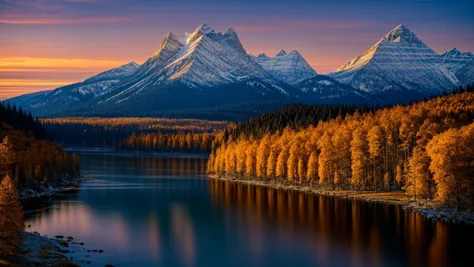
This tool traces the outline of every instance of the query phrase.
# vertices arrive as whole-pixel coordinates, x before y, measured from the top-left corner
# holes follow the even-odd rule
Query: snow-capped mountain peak
[[[85,80],[84,79],[84,83],[88,83],[95,82],[103,80],[114,80],[129,76],[136,72],[136,70],[141,66],[139,65],[133,61],[116,68],[105,71],[97,75],[92,77]]]
[[[168,52],[173,51],[183,46],[176,35],[174,33],[170,32],[162,41],[158,50],[154,53],[152,57],[157,58],[164,55],[162,54]]]
[[[204,24],[194,30],[192,34],[186,36],[186,40],[179,38],[174,33],[169,33],[161,43],[159,50],[151,57],[143,65],[131,78],[113,88],[102,102],[112,102],[119,103],[130,98],[148,93],[152,90],[172,84],[179,84],[192,88],[208,88],[241,82],[252,79],[260,79],[270,83],[279,83],[272,76],[259,65],[250,59],[242,45],[235,30],[230,29],[224,33],[217,32],[208,25]]]
[[[223,35],[223,38],[225,42],[226,42],[239,51],[243,53],[247,53],[246,52],[244,48],[239,39],[237,34],[233,28],[228,29]]]
[[[286,53],[286,51],[282,49],[275,57],[269,57],[265,54],[261,54],[257,56],[252,56],[252,58],[266,70],[272,74],[275,77],[291,85],[296,85],[300,82],[318,74],[314,70],[307,62],[304,58],[298,51],[294,50],[290,53]]]
[[[444,66],[449,70],[453,72],[456,72],[467,64],[474,60],[474,55],[470,52],[462,52],[456,48],[451,49],[451,50],[444,53],[439,56],[438,63],[439,63]]]
[[[386,41],[411,45],[416,46],[426,46],[414,33],[405,26],[401,24],[400,24],[385,36],[384,39]]]
[[[410,91],[421,94],[434,94],[451,89],[457,85],[457,80],[453,74],[444,66],[438,64],[439,59],[439,55],[421,41],[413,32],[403,25],[399,25],[387,34],[378,42],[361,55],[353,59],[341,67],[334,73],[330,74],[331,77],[343,83],[349,84],[360,90],[372,93],[377,93],[399,91]]]
[[[196,41],[199,38],[204,35],[211,33],[215,33],[214,29],[207,25],[207,24],[203,24],[200,26],[188,37],[186,42],[189,43]]]
[[[287,54],[285,50],[283,49],[281,50],[280,51],[280,52],[276,54],[277,58],[279,56],[283,56]]]

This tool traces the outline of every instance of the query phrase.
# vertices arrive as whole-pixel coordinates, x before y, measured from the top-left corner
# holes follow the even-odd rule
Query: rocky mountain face
[[[296,85],[300,82],[307,79],[317,75],[316,71],[310,66],[304,58],[299,52],[295,50],[289,53],[282,49],[276,56],[270,57],[265,54],[261,54],[257,56],[252,56],[253,60],[256,62],[275,77],[291,85]]]
[[[460,68],[455,72],[456,76],[459,81],[460,85],[465,87],[466,86],[470,84],[474,84],[474,60],[471,61]]]
[[[322,104],[348,104],[352,105],[361,104],[372,104],[374,101],[373,97],[367,93],[354,88],[349,85],[343,84],[325,75],[316,75],[299,83],[297,87],[301,90],[300,98],[305,100],[302,102]],[[375,102],[379,102],[376,99]]]
[[[399,25],[363,54],[353,59],[333,73],[328,75],[344,84],[348,84],[359,90],[373,94],[382,94],[386,93],[391,98],[396,92],[400,98],[409,95],[425,95],[438,94],[445,90],[449,90],[458,85],[458,81],[455,75],[444,65],[439,63],[439,55],[425,44],[411,31],[403,25]]]
[[[49,116],[53,114],[59,114],[68,110],[72,107],[83,104],[104,94],[112,87],[115,85],[131,76],[140,66],[134,62],[131,62],[122,66],[106,71],[87,79],[81,82],[61,87],[54,90],[29,94],[9,99],[8,102],[29,110],[36,116]]]
[[[455,48],[451,50],[442,54],[438,57],[437,63],[444,65],[450,71],[455,73],[464,66],[469,63],[473,61],[474,61],[474,55],[470,52],[464,52],[464,53]]]

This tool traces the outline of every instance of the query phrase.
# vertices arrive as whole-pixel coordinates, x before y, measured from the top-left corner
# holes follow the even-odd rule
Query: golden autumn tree
[[[19,245],[22,243],[22,238],[21,234],[24,228],[23,213],[22,207],[20,206],[18,193],[13,182],[8,174],[2,179],[0,186],[0,255],[2,259],[17,254]]]
[[[12,146],[9,140],[8,136],[6,136],[0,144],[0,177],[3,177],[10,172],[10,168],[12,163],[13,163],[14,154],[12,148]]]
[[[402,168],[400,164],[397,164],[396,167],[396,173],[395,180],[397,184],[397,187],[400,188],[403,181],[403,173]]]
[[[245,172],[246,176],[250,177],[254,177],[256,172],[255,173],[256,167],[256,156],[258,145],[257,141],[252,141],[248,147],[247,148],[245,155],[246,159],[245,160]]]
[[[318,166],[318,156],[316,152],[314,151],[312,151],[309,157],[307,164],[307,174],[306,176],[308,180],[312,183],[313,181],[317,180]]]
[[[350,145],[352,137],[352,133],[346,123],[342,123],[338,128],[335,134],[333,135],[331,140],[333,144],[333,150],[334,160],[333,158],[335,172],[334,183],[337,185],[345,184],[351,176],[351,156]]]
[[[373,187],[374,191],[377,191],[379,185],[382,177],[383,170],[382,165],[383,161],[384,139],[383,132],[381,127],[377,125],[373,127],[369,130],[367,135],[368,139],[369,154],[369,158],[371,165],[372,171]]]
[[[275,170],[277,162],[278,153],[277,150],[272,148],[272,149],[267,160],[266,176],[269,177],[274,177],[275,175]]]
[[[332,183],[333,174],[331,161],[332,157],[332,148],[331,135],[326,131],[318,142],[318,147],[320,151],[318,162],[318,170],[319,184]]]
[[[351,162],[352,176],[351,183],[361,189],[365,189],[365,184],[368,174],[368,147],[367,136],[365,132],[360,128],[356,128],[352,134],[353,135],[352,139],[350,143],[351,147]]]
[[[226,148],[225,155],[225,172],[228,174],[234,174],[236,170],[236,164],[235,149],[235,145],[232,141]]]
[[[300,156],[301,150],[300,143],[299,139],[295,139],[291,146],[289,150],[289,155],[287,161],[287,177],[289,181],[292,181],[298,178],[298,160]]]
[[[243,175],[245,171],[246,157],[246,152],[248,145],[248,141],[240,139],[238,144],[236,148],[236,170],[239,175]]]
[[[256,153],[256,173],[257,177],[261,178],[265,176],[266,176],[267,172],[266,170],[267,166],[267,160],[270,152],[271,144],[271,138],[270,134],[266,134],[262,139],[259,144]]]
[[[443,203],[453,203],[458,207],[463,203],[470,208],[474,207],[474,184],[473,180],[474,174],[474,123],[457,130],[452,129],[436,136],[428,143],[427,152],[431,160],[429,168],[433,174],[433,178],[436,183],[437,191],[437,200]]]
[[[416,146],[410,159],[409,158],[406,189],[407,193],[415,198],[415,200],[421,198],[425,198],[429,195],[428,184],[428,180],[430,175],[428,167],[429,165],[429,158],[424,149],[419,146]]]
[[[283,147],[277,158],[277,161],[275,169],[275,176],[279,177],[281,178],[286,176],[286,172],[287,154],[287,149]]]

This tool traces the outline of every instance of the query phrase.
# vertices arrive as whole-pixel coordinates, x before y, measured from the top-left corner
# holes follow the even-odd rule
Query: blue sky
[[[171,31],[179,35],[192,31],[204,22],[219,31],[224,31],[231,27],[235,29],[248,52],[255,54],[264,52],[270,55],[276,54],[281,49],[300,51],[317,72],[326,73],[333,71],[368,48],[399,24],[404,24],[418,35],[426,44],[440,53],[455,47],[463,51],[474,51],[474,1],[403,1],[399,0],[387,1],[342,1],[338,0],[328,1],[307,0],[285,1],[277,0],[247,1],[213,1],[103,0],[0,0],[0,98],[45,89],[52,89],[63,83],[78,81],[103,70],[132,60],[141,63],[154,52],[165,35]],[[66,60],[71,61],[61,66]]]

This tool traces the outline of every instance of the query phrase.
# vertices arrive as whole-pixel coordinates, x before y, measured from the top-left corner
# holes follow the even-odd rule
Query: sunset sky
[[[409,1],[395,0],[387,1],[363,0],[359,1],[277,0],[202,1],[120,0],[0,0],[0,100],[18,95],[57,87],[82,80],[102,71],[132,61],[142,64],[154,52],[165,35],[171,31],[180,35],[191,32],[201,24],[206,23],[218,31],[224,31],[231,27],[236,30],[244,46],[249,53],[256,54],[264,52],[272,56],[282,49],[290,51],[296,49],[304,56],[318,73],[327,73],[333,71],[354,57],[365,51],[398,24],[404,24],[413,31],[429,46],[440,53],[455,47],[462,51],[474,51],[474,1],[423,0]]]

